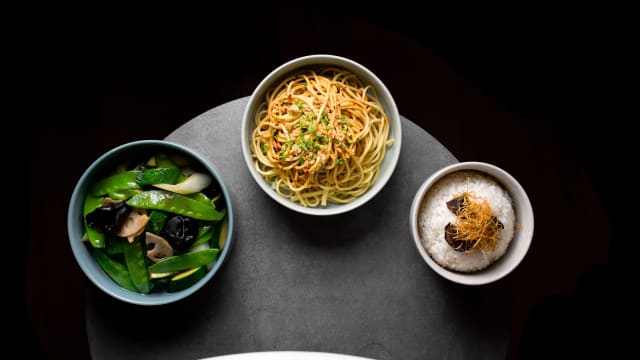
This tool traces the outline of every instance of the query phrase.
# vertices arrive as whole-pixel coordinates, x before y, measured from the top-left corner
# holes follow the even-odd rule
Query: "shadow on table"
[[[511,312],[510,294],[511,286],[508,279],[503,279],[493,283],[480,286],[471,286],[454,283],[439,276],[434,276],[434,290],[448,294],[448,302],[445,308],[446,313],[444,317],[461,328],[456,332],[457,337],[450,340],[456,346],[467,348],[474,348],[475,355],[495,353],[488,349],[482,349],[477,347],[488,347],[503,343],[505,354],[509,343],[504,339],[509,339],[509,320]],[[477,342],[473,337],[480,336],[486,340],[493,339],[494,341]]]
[[[107,295],[94,286],[89,287],[87,296],[92,299],[88,303],[86,313],[89,332],[88,337],[89,344],[94,346],[94,350],[103,357],[114,356],[109,354],[122,353],[122,349],[130,349],[125,358],[137,358],[153,356],[153,352],[162,348],[162,352],[176,353],[176,349],[171,349],[161,344],[181,343],[175,339],[198,337],[204,333],[200,327],[210,322],[215,322],[217,314],[215,310],[223,308],[223,303],[228,300],[213,283],[225,277],[225,273],[228,266],[223,266],[210,282],[197,291],[194,296],[190,296],[177,302],[158,306],[141,306],[122,302]],[[202,355],[197,352],[201,349],[181,349],[180,353],[187,358],[195,358]],[[90,323],[99,323],[101,326],[91,326]],[[203,342],[212,340],[201,338]]]
[[[542,302],[532,311],[525,324],[517,357],[524,359],[569,358],[599,358],[610,357],[622,350],[617,345],[622,342],[617,339],[617,330],[613,323],[615,307],[623,304],[615,304],[610,300],[613,296],[610,270],[608,265],[595,265],[581,279],[574,294],[564,295],[553,295]]]

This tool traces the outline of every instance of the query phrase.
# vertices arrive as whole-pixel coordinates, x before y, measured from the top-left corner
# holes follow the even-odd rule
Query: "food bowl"
[[[310,55],[291,60],[276,68],[261,81],[250,97],[242,118],[241,142],[244,159],[251,174],[260,188],[275,201],[291,210],[310,215],[332,215],[344,213],[363,205],[380,192],[393,173],[398,161],[402,140],[401,119],[392,95],[384,84],[374,73],[355,61],[342,57],[330,55]],[[386,114],[388,134],[381,147],[377,145],[364,152],[366,138],[377,140],[384,139],[382,113]],[[282,84],[291,84],[289,95],[278,97],[287,87]],[[369,114],[368,125],[362,126],[363,112]],[[365,94],[366,102],[356,99],[356,94]],[[374,96],[383,112],[375,112],[376,106]]]
[[[233,222],[234,216],[231,200],[222,176],[218,169],[203,156],[183,145],[161,140],[140,140],[117,146],[96,159],[85,171],[74,188],[69,205],[67,223],[69,240],[76,261],[89,280],[105,293],[124,302],[141,305],[162,305],[180,300],[194,293],[201,288],[215,275],[227,258],[232,244]]]
[[[451,281],[468,285],[480,285],[490,283],[505,277],[518,266],[525,256],[532,241],[534,226],[534,217],[532,207],[526,192],[513,176],[492,164],[480,162],[462,162],[447,166],[437,171],[423,182],[414,196],[410,212],[410,226],[413,239],[418,250],[425,262],[438,274]]]

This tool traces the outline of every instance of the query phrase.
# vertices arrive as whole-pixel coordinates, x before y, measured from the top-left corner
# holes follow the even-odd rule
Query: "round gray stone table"
[[[422,182],[436,170],[457,160],[442,144],[409,120],[402,118],[403,139],[400,159],[394,174],[382,190],[364,206],[343,215],[314,217],[296,213],[275,202],[258,187],[245,165],[240,144],[241,119],[248,96],[219,106],[189,121],[165,138],[189,146],[202,154],[218,167],[228,185],[235,214],[234,243],[227,261],[209,283],[188,298],[172,304],[146,307],[119,302],[91,286],[87,296],[86,323],[90,351],[94,359],[190,359],[247,352],[292,350],[349,354],[381,360],[440,359],[497,359],[505,357],[509,338],[509,289],[504,280],[491,285],[475,287],[450,283],[431,270],[419,255],[411,236],[408,217],[413,196]]]

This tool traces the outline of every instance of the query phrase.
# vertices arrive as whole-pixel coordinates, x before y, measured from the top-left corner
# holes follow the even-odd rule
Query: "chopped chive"
[[[329,119],[326,113],[323,110],[321,117],[321,119],[324,125],[327,126],[329,123]]]

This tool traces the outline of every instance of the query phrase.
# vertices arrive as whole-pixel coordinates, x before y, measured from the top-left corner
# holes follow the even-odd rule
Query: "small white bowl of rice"
[[[414,197],[410,212],[410,221],[412,236],[421,256],[434,271],[448,280],[467,285],[480,285],[493,282],[504,277],[517,267],[527,253],[533,236],[534,218],[532,207],[526,192],[513,176],[494,165],[482,162],[462,162],[447,166],[437,171],[424,181]]]

